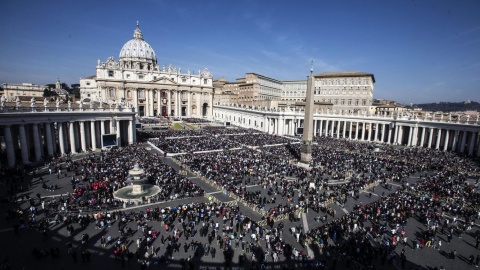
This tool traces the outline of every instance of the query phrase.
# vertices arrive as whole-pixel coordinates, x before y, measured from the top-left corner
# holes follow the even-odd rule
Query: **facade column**
[[[16,161],[14,146],[12,137],[11,126],[9,125],[5,125],[4,128],[4,132],[5,142],[7,157],[7,162],[9,167],[14,167],[15,165],[15,159]]]
[[[449,144],[449,136],[450,130],[448,129],[447,128],[444,141],[445,143],[444,142],[444,147],[443,151],[447,151]]]
[[[66,154],[65,149],[65,145],[64,130],[63,123],[61,122],[57,122],[58,139],[59,143],[60,151],[60,155],[62,156]]]
[[[458,142],[459,130],[455,130],[453,138],[451,151],[454,152],[456,151]]]
[[[169,90],[166,91],[167,99],[167,116],[169,117],[173,116],[171,114],[171,91]]]
[[[440,145],[442,133],[441,129],[439,127],[437,134],[436,147],[434,148],[438,150],[440,149]]]
[[[188,117],[191,117],[191,97],[192,93],[189,91],[187,91],[187,112],[186,112]]]
[[[80,121],[79,124],[80,128],[80,132],[81,148],[82,148],[81,151],[84,152],[87,150],[86,147],[85,129],[85,123],[84,121]]]
[[[75,135],[74,124],[76,122],[69,122],[69,136],[71,152],[73,154],[77,153],[76,150],[76,145],[75,141],[76,141]]]
[[[458,152],[463,153],[464,153],[467,136],[467,134],[465,130],[463,132],[460,148]]]
[[[150,99],[148,104],[149,110],[149,116],[153,116],[153,117],[157,115],[154,115],[154,100],[155,102],[154,95],[154,89],[149,89]]]
[[[157,94],[157,116],[162,116],[162,92],[159,88],[156,92]]]
[[[90,124],[91,138],[91,146],[94,151],[97,147],[96,142],[97,141],[96,136],[96,130],[95,126],[96,122],[94,120],[90,121],[91,125]]]
[[[469,146],[468,155],[471,156],[473,155],[474,149],[475,144],[477,135],[475,131],[474,133],[473,130],[471,133],[470,142],[468,146]]]
[[[19,130],[20,144],[21,147],[22,161],[25,164],[31,163],[29,161],[28,151],[29,153],[28,146],[26,136],[25,127],[22,123],[18,126]]]
[[[343,131],[342,138],[345,139],[346,137],[346,129],[347,123],[346,125],[347,121],[343,121]]]

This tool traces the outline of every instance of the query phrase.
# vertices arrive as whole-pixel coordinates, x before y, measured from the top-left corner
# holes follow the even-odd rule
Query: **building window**
[[[89,86],[90,84],[90,82],[87,82],[86,85]]]
[[[185,77],[184,79],[183,77],[182,82],[185,83],[186,81]]]
[[[207,84],[208,83],[208,79],[204,79],[204,84]]]
[[[129,79],[130,78],[130,74],[126,74],[126,78]]]
[[[141,99],[145,98],[145,91],[143,90],[139,90],[138,93],[138,98],[143,98]]]
[[[144,75],[138,75],[138,79],[143,80],[144,79]]]
[[[115,97],[115,89],[114,88],[110,88],[109,91],[109,97]]]
[[[111,77],[113,77],[114,73],[113,71],[109,70],[108,72],[108,76]]]

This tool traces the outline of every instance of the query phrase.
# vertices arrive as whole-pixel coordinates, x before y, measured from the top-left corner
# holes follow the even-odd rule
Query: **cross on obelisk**
[[[313,129],[313,112],[314,106],[313,89],[314,85],[313,66],[313,59],[311,62],[310,76],[307,77],[307,88],[305,110],[304,123],[304,127],[302,140],[301,155],[301,162],[307,164],[311,161],[312,157],[312,151]]]

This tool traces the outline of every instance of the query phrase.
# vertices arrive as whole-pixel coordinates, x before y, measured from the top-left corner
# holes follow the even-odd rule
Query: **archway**
[[[202,112],[202,116],[206,116],[207,115],[208,105],[209,104],[205,103],[203,105]]]

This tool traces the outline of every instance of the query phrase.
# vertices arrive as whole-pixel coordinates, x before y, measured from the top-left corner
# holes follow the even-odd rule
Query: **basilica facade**
[[[206,68],[197,72],[189,69],[185,71],[178,67],[164,65],[160,66],[157,62],[157,58],[153,49],[144,39],[138,23],[131,39],[126,42],[120,51],[118,62],[114,57],[110,57],[104,62],[98,59],[96,67],[96,75],[80,79],[80,93],[82,102],[95,102],[111,104],[122,103],[134,108],[137,116],[144,117],[162,116],[167,117],[198,117],[211,116],[213,108],[213,76]]]

